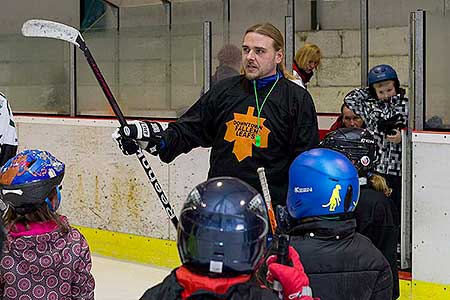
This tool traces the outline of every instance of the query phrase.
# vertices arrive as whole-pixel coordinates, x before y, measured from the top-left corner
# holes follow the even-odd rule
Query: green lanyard
[[[258,132],[255,139],[255,143],[256,147],[260,147],[261,141],[261,137],[259,133],[260,131],[260,115],[264,105],[269,96],[277,83],[279,79],[279,75],[277,72],[277,77],[275,82],[272,86],[268,93],[265,97],[260,108],[259,103],[258,96],[256,88],[256,80],[253,81],[254,90],[256,106],[257,108],[257,128]]]

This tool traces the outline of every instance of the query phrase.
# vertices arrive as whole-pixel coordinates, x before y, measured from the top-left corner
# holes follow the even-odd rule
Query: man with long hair
[[[253,25],[247,29],[242,40],[242,74],[223,80],[202,96],[175,122],[170,123],[165,131],[158,122],[138,121],[117,129],[113,136],[118,142],[123,153],[127,155],[135,153],[139,146],[154,155],[158,155],[163,162],[169,163],[182,153],[187,153],[195,147],[211,147],[209,177],[230,176],[240,178],[261,192],[257,171],[257,167],[265,167],[274,204],[284,204],[286,197],[289,165],[298,154],[318,144],[318,129],[316,112],[312,98],[308,92],[289,80],[292,76],[287,73],[283,63],[284,53],[284,40],[280,31],[270,23]]]

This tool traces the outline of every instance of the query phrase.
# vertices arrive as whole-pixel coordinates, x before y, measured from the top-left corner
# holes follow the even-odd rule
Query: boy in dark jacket
[[[287,207],[289,214],[292,219],[288,233],[291,239],[291,244],[299,253],[302,258],[304,269],[310,280],[310,284],[316,296],[323,300],[347,300],[352,299],[359,300],[374,299],[386,300],[392,298],[392,274],[388,263],[384,257],[369,239],[355,231],[357,225],[353,212],[358,204],[359,188],[358,174],[355,168],[345,155],[333,150],[319,148],[305,152],[296,158],[290,168]]]
[[[199,185],[191,191],[181,211],[178,228],[178,249],[183,265],[177,268],[158,285],[146,291],[140,300],[212,299],[253,300],[274,300],[278,299],[274,292],[256,283],[253,275],[256,268],[260,264],[264,254],[268,229],[267,213],[264,202],[259,193],[249,185],[238,179],[229,177],[221,177],[211,179]],[[294,249],[290,249],[290,257],[295,267],[285,266],[272,262],[269,266],[271,277],[281,282],[284,290],[284,299],[291,299],[312,300],[309,287],[309,282]]]
[[[388,187],[385,179],[380,175],[374,172],[377,159],[377,148],[376,141],[372,134],[367,130],[356,128],[342,128],[330,133],[321,141],[320,146],[338,151],[346,155],[353,163],[357,169],[360,183],[360,196],[355,212],[355,216],[357,224],[356,231],[368,237],[372,242],[382,253],[390,264],[393,276],[393,299],[399,298],[399,286],[397,264],[396,258],[397,240],[399,228],[395,221],[397,217],[398,213],[393,201],[389,197],[392,190]]]

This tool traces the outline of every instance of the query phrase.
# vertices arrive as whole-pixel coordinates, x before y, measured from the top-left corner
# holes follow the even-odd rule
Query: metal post
[[[77,103],[76,99],[77,95],[76,82],[76,46],[71,44],[69,46],[69,90],[70,112],[70,116],[74,118],[77,114]]]
[[[361,87],[367,86],[368,67],[369,49],[368,36],[369,32],[368,27],[368,0],[360,0],[360,20],[361,42]]]
[[[230,40],[230,0],[222,0],[223,4],[223,45],[229,44]]]
[[[295,53],[295,0],[287,0],[287,15],[285,18],[285,61],[286,71],[292,75],[292,65]]]
[[[414,57],[415,73],[415,81],[414,85],[415,89],[414,102],[415,106],[414,109],[415,113],[414,122],[415,120],[414,128],[417,130],[423,130],[425,110],[424,102],[425,96],[426,67],[425,54],[425,44],[426,18],[425,11],[421,10],[417,10],[415,14],[415,53]]]
[[[319,4],[317,0],[312,0],[311,3],[311,30],[320,30],[320,22],[319,7],[318,3]]]
[[[167,34],[167,43],[166,64],[165,79],[166,85],[165,83],[166,101],[166,106],[169,110],[172,109],[172,75],[171,77],[172,53],[171,49],[172,43],[172,5],[170,1],[166,0],[161,0],[164,7],[165,12],[166,16]]]
[[[209,90],[211,86],[212,66],[211,60],[212,58],[212,43],[211,22],[206,20],[203,24],[203,80],[204,94]]]
[[[294,56],[294,43],[293,22],[293,17],[289,16],[285,16],[285,39],[286,37],[285,46],[285,61],[286,71],[290,74],[292,74],[292,67]]]

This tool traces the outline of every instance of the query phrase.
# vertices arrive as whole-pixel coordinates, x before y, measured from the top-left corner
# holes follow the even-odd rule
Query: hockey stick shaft
[[[275,234],[275,231],[277,227],[277,224],[274,211],[272,205],[272,203],[268,185],[264,167],[261,167],[257,169],[257,170],[263,193],[264,200],[266,204],[269,219],[271,226],[272,233]]]
[[[22,33],[26,36],[41,37],[54,38],[66,41],[74,44],[81,49],[86,59],[102,89],[106,98],[109,103],[121,126],[127,125],[126,120],[115,98],[101,72],[93,56],[81,35],[76,29],[64,24],[45,20],[27,20],[22,27]],[[178,227],[178,221],[175,212],[163,190],[141,148],[138,150],[136,154],[139,161],[144,169],[149,180],[157,194],[160,201],[163,206],[166,213],[175,227]]]
[[[109,87],[98,66],[89,49],[83,39],[78,35],[77,40],[79,47],[82,51],[98,82],[104,93],[106,98],[109,103],[121,126],[128,125],[125,118],[112,92]]]

